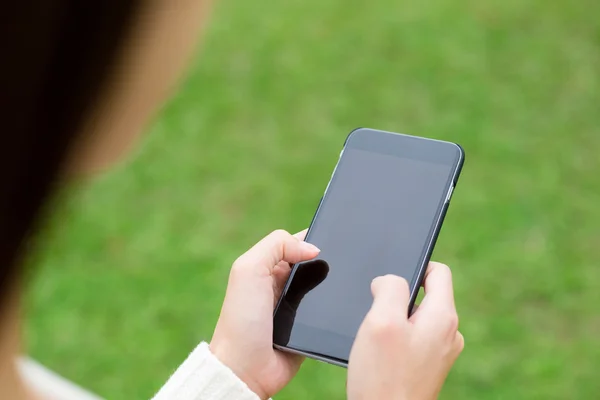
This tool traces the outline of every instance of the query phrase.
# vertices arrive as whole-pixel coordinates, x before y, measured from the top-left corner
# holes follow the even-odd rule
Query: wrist
[[[237,377],[243,383],[262,400],[267,400],[271,398],[262,387],[252,376],[243,365],[245,363],[236,359],[237,357],[231,355],[238,353],[225,343],[219,341],[216,344],[214,340],[209,345],[209,349],[214,356],[225,366],[231,370]]]

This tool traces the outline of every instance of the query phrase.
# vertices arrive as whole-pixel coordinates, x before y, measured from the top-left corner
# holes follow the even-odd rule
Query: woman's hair
[[[0,157],[0,301],[4,301],[4,297],[24,260],[24,250],[56,182],[63,164],[89,110],[93,107],[103,84],[110,74],[121,43],[139,6],[136,0],[111,0],[93,1],[71,0],[20,0],[7,2],[1,6],[0,23],[0,126],[2,133]]]

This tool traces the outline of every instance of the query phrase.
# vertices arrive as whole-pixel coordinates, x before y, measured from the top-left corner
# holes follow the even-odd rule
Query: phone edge
[[[409,316],[411,315],[422,284],[436,244],[438,239],[446,216],[450,205],[451,198],[447,198],[442,206],[439,216],[433,228],[433,232],[421,266],[420,267],[413,285],[410,289],[410,295],[408,311]],[[459,155],[453,175],[448,190],[456,188],[465,160],[465,151],[460,145],[454,142],[442,142],[454,145],[458,149]]]
[[[348,362],[330,358],[325,356],[316,355],[312,353],[299,350],[284,346],[273,344],[273,347],[281,351],[294,354],[303,356],[321,362],[328,364],[345,368],[348,368]]]

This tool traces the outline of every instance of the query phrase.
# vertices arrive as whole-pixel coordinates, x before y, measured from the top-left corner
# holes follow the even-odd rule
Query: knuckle
[[[444,324],[447,328],[449,332],[453,333],[457,331],[459,326],[459,318],[456,312],[452,311],[447,313],[444,317]]]
[[[233,262],[230,272],[230,277],[235,277],[243,272],[247,269],[247,263],[245,259],[243,255],[239,257]]]
[[[370,333],[375,339],[380,340],[388,340],[399,335],[401,331],[401,326],[400,322],[388,316],[379,314],[371,314],[367,319],[367,326]]]
[[[448,320],[449,327],[453,332],[457,331],[459,327],[459,318],[457,313],[453,311],[449,317],[449,322]]]
[[[451,277],[452,276],[452,272],[449,266],[445,264],[437,262],[433,262],[434,266],[439,272],[440,273],[447,275]]]
[[[405,292],[409,292],[410,290],[408,281],[404,278],[397,276],[395,276],[395,285],[397,285],[397,289],[402,291]]]
[[[464,337],[459,331],[457,334],[456,346],[456,350],[455,348],[457,354],[461,354],[464,349],[465,344]]]
[[[270,235],[272,237],[280,240],[288,238],[291,234],[285,230],[283,229],[276,229],[278,230],[274,230]]]

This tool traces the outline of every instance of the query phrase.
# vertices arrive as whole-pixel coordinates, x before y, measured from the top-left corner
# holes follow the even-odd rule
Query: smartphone
[[[411,296],[408,314],[412,309],[465,159],[464,152],[460,146],[453,143],[371,129],[361,128],[351,132],[347,138],[333,173],[311,223],[305,240],[322,249],[317,259],[294,265],[274,313],[274,346],[279,349],[345,367],[357,332],[372,303],[370,284],[375,277],[387,274],[401,275],[409,282]]]

